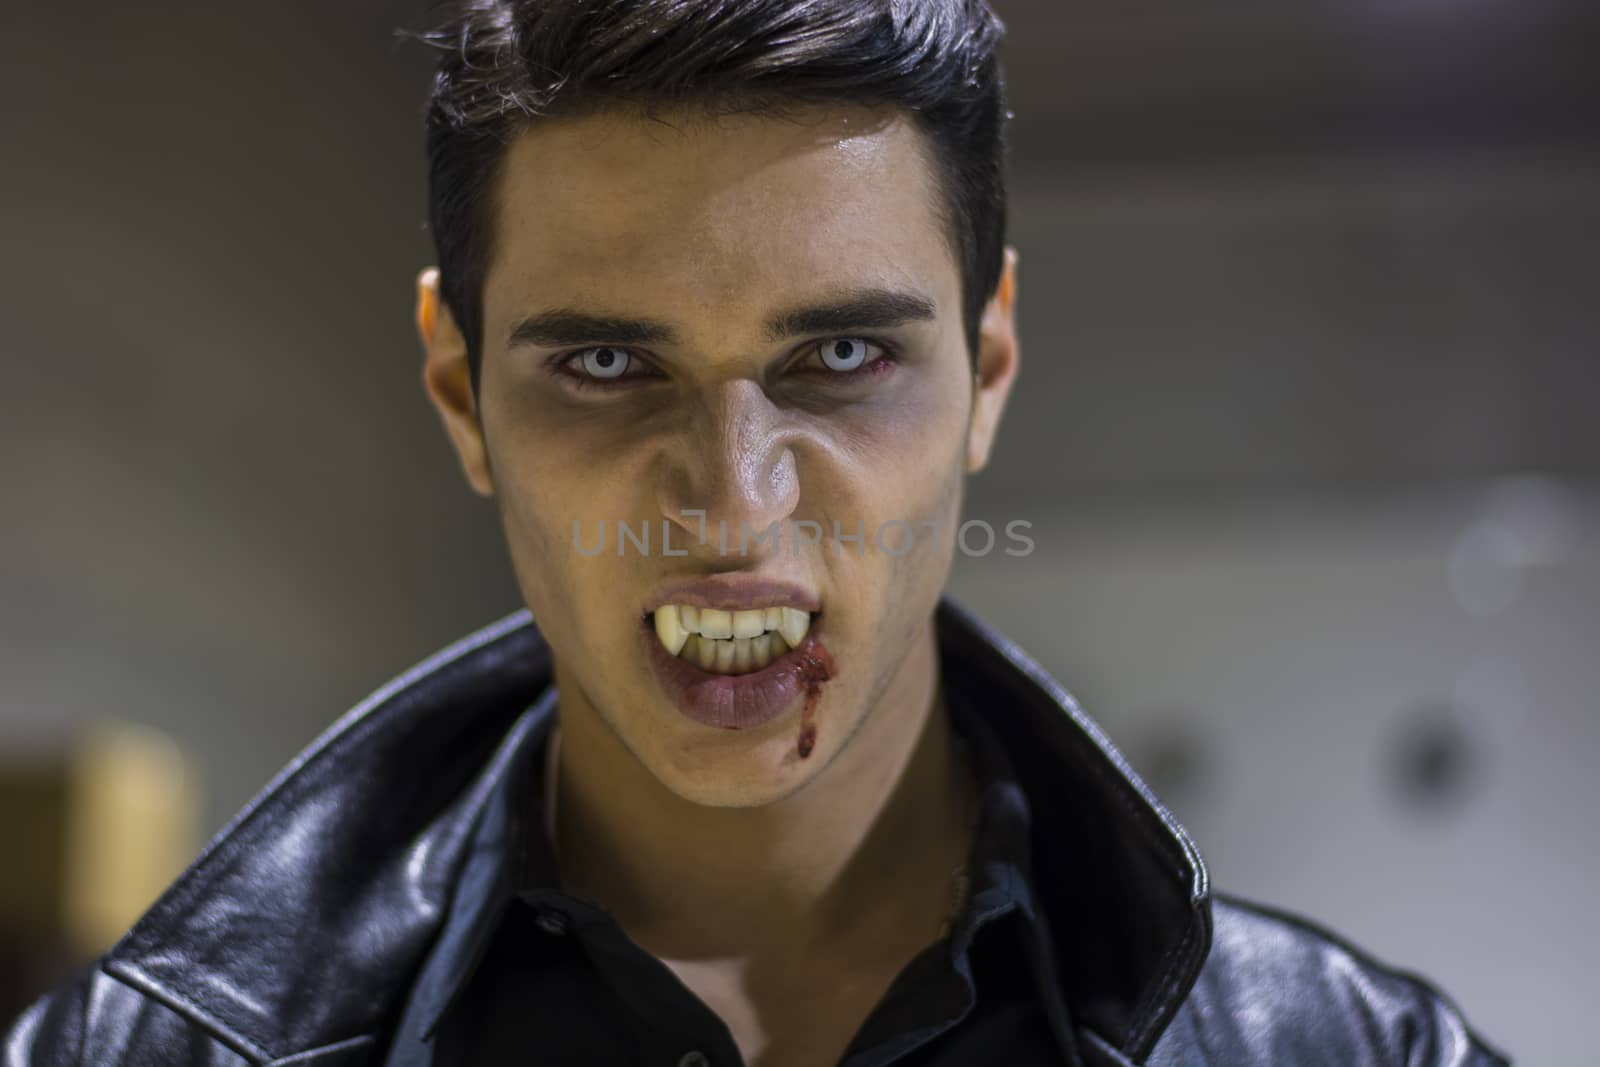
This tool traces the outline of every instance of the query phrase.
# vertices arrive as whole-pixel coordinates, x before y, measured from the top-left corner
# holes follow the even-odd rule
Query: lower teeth
[[[696,634],[690,635],[679,653],[679,657],[697,665],[707,672],[728,675],[737,675],[761,670],[790,650],[780,633],[772,631],[753,638],[713,639]]]

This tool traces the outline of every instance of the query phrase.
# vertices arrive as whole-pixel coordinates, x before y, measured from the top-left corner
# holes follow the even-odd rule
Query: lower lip
[[[818,616],[799,645],[760,670],[740,675],[715,674],[668,652],[656,635],[652,620],[646,617],[640,629],[655,676],[675,707],[688,718],[703,725],[732,730],[752,729],[779,718],[808,694],[807,665],[819,643],[817,635]]]

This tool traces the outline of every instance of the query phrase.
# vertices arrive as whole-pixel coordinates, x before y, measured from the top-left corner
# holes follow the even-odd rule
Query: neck
[[[885,937],[934,939],[949,911],[955,869],[967,861],[977,784],[958,754],[938,683],[937,648],[931,619],[881,698],[834,759],[810,782],[775,802],[755,807],[710,807],[686,801],[659,784],[588,707],[569,715],[568,689],[562,686],[555,833],[564,890],[606,907],[634,939],[663,958],[732,957],[805,946],[851,944],[858,938],[881,944]]]

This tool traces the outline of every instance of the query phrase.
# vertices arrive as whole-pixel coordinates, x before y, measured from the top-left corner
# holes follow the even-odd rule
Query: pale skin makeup
[[[664,112],[665,123],[618,110],[544,121],[510,143],[496,186],[493,253],[484,286],[481,384],[474,398],[464,342],[429,268],[418,277],[416,319],[425,352],[424,381],[475,492],[495,499],[521,594],[551,647],[560,697],[556,840],[564,889],[607,908],[632,938],[662,959],[728,1023],[749,1063],[770,1067],[835,1059],[902,965],[932,941],[949,910],[952,870],[966,860],[976,787],[956,751],[940,698],[933,614],[953,557],[965,476],[983,468],[1017,368],[1014,249],[983,315],[975,366],[963,336],[959,266],[937,210],[937,191],[920,131],[895,110],[842,106],[798,111],[799,120]],[[641,650],[639,628],[644,601],[665,581],[732,572],[793,581],[820,599],[820,634],[837,668],[816,698],[814,745],[804,758],[796,748],[801,706],[757,727],[729,731],[690,720],[666,699]],[[895,294],[928,311],[900,322],[773,336],[774,319],[862,293]],[[711,528],[809,519],[831,534],[814,546],[721,551],[681,509],[702,509]],[[554,345],[512,336],[518,324],[555,309],[664,327],[651,335],[591,333]],[[576,551],[573,533],[620,521],[672,527],[675,555]],[[925,532],[903,555],[831,540],[832,528],[875,530],[891,519]],[[842,341],[867,345],[854,374],[832,370],[819,351]],[[608,377],[594,385],[595,349],[605,347]]]

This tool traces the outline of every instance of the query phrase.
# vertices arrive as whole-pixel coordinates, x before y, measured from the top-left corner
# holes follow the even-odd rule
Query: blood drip
[[[836,671],[835,662],[820,641],[814,641],[799,655],[798,670],[799,677],[806,687],[806,694],[796,752],[801,759],[808,758],[814,748],[816,737],[815,712],[823,685],[833,677]]]

